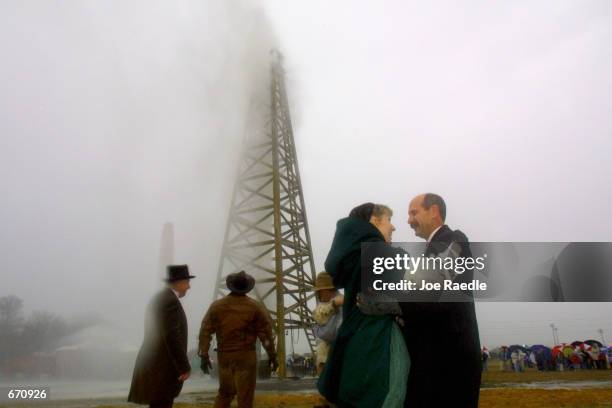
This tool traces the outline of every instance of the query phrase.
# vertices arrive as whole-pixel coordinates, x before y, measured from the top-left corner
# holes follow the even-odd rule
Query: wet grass
[[[490,366],[490,371],[483,373],[479,407],[484,408],[599,408],[612,408],[612,385],[606,384],[599,388],[590,388],[596,382],[612,382],[612,370],[594,370],[551,372],[539,372],[530,368],[524,373],[501,372],[498,365]],[[255,408],[282,408],[286,407],[309,408],[319,404],[321,400],[314,389],[312,381],[305,381],[294,384],[296,387],[282,391],[276,383],[260,384],[255,399]],[[178,402],[173,405],[177,408],[213,408],[214,392],[203,392],[185,395],[180,399],[192,402]],[[570,389],[515,388],[518,386],[537,383],[553,383],[563,387],[563,383],[572,384]],[[99,401],[99,404],[87,404],[88,407],[105,408],[116,408],[137,407],[134,404],[116,403]],[[62,403],[49,406],[53,408],[63,407]],[[579,382],[585,382],[583,387]]]
[[[515,389],[508,388],[504,389],[485,389],[481,390],[479,407],[484,408],[515,408],[519,407],[524,408],[589,408],[593,407],[602,408],[608,408],[612,407],[612,388],[590,389],[554,390],[530,389]]]
[[[612,381],[612,370],[584,370],[556,372],[540,372],[534,369],[528,369],[524,372],[520,373],[510,372],[502,372],[497,369],[492,369],[483,373],[481,384],[483,388],[503,386],[505,384],[523,383],[544,382],[556,382],[560,383],[567,382],[592,381]]]
[[[486,408],[596,408],[612,408],[612,387],[603,389],[572,390],[510,389],[486,389],[481,391],[479,408]],[[315,395],[274,395],[256,396],[255,401],[255,408],[278,408],[282,407],[311,408],[319,402],[319,397]],[[212,403],[199,404],[179,403],[174,405],[175,408],[212,408]],[[119,406],[102,406],[98,408],[119,408]]]
[[[254,406],[258,408],[282,408],[286,407],[305,408],[311,408],[315,405],[320,404],[321,400],[319,396],[313,393],[314,394],[290,394],[276,395],[272,394],[266,395],[256,395]],[[172,406],[175,408],[213,408],[213,402],[207,402],[203,403],[199,402],[197,403],[176,403]],[[97,408],[118,408],[135,407],[135,405],[104,405]],[[234,401],[231,407],[237,407],[236,402]]]

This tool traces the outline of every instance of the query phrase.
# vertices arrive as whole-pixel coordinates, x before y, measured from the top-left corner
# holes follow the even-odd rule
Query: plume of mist
[[[0,68],[0,130],[4,143],[0,155],[0,178],[6,192],[0,215],[0,257],[6,272],[1,295],[16,294],[29,306],[67,316],[94,310],[119,328],[123,340],[138,344],[141,339],[145,305],[160,283],[160,226],[169,221],[174,226],[173,262],[186,263],[198,278],[184,303],[193,328],[210,301],[230,198],[248,113],[253,103],[268,100],[269,50],[276,47],[276,37],[259,3],[251,1],[92,1],[44,3],[26,0],[0,3],[0,47],[4,62]]]

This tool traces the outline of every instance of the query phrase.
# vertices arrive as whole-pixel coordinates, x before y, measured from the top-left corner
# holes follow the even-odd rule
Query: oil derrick
[[[217,278],[216,298],[226,294],[225,278],[228,274],[244,270],[254,276],[256,284],[252,294],[265,305],[273,322],[276,337],[279,366],[278,377],[285,378],[286,347],[285,342],[286,330],[298,330],[298,334],[303,333],[310,348],[314,353],[315,343],[311,313],[308,302],[315,297],[313,290],[315,275],[314,263],[290,115],[285,86],[281,54],[273,50],[270,73],[270,88],[269,99],[259,105],[249,123],[229,214]]]

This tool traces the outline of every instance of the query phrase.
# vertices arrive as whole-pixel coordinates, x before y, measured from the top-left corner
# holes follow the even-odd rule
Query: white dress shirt
[[[180,297],[178,292],[172,288],[170,288],[172,291],[176,296],[179,301],[180,301]]]
[[[431,242],[432,238],[434,237],[437,232],[443,225],[442,225],[438,227],[430,234],[430,235],[427,240],[428,243]]]

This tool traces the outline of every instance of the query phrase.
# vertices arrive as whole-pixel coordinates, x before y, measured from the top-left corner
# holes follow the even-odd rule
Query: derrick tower
[[[247,130],[227,223],[217,278],[216,293],[217,298],[226,294],[225,278],[228,274],[244,270],[255,277],[256,283],[252,295],[264,304],[269,312],[276,336],[279,366],[278,377],[285,378],[286,347],[285,340],[286,330],[298,330],[298,335],[304,332],[304,338],[313,352],[315,347],[311,313],[308,302],[315,297],[313,290],[315,275],[314,262],[294,139],[282,65],[282,54],[272,50],[270,72],[270,92],[266,99],[252,110]]]

